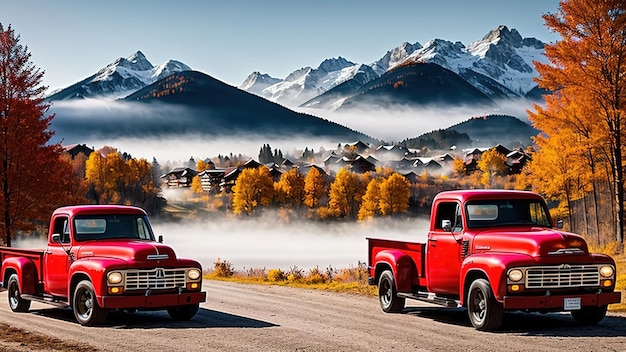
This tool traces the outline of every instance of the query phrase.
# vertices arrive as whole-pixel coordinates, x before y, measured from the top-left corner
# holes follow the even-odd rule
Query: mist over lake
[[[179,256],[189,257],[199,260],[204,268],[212,269],[217,258],[230,262],[236,270],[259,268],[288,270],[294,266],[307,270],[317,266],[322,270],[330,266],[337,269],[355,267],[359,262],[367,262],[368,247],[366,237],[372,237],[416,241],[425,241],[428,229],[428,219],[424,217],[400,220],[386,219],[377,219],[365,222],[340,222],[320,223],[296,221],[287,223],[281,222],[278,216],[265,216],[261,219],[231,218],[192,221],[188,220],[174,223],[153,221],[155,235],[164,235],[164,243],[174,247]]]

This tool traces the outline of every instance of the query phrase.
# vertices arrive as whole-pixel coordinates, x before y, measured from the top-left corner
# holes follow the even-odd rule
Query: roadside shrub
[[[245,269],[244,267],[244,276],[251,278],[265,278],[266,276],[266,268],[253,268]]]
[[[304,275],[303,270],[297,267],[298,266],[292,266],[294,267],[290,267],[290,269],[287,273],[287,280],[290,282],[301,282],[303,281]]]
[[[213,275],[217,277],[229,277],[233,276],[234,273],[234,269],[231,263],[227,261],[222,261],[219,257],[216,262],[214,264],[214,270]]]
[[[369,276],[369,272],[366,263],[359,261],[356,267],[351,266],[348,268],[341,269],[333,278],[333,281],[344,283],[357,283],[367,285],[367,280]]]
[[[271,282],[275,282],[284,281],[285,279],[285,273],[280,269],[270,269],[267,274],[267,279]]]
[[[328,281],[328,278],[320,271],[318,267],[314,267],[316,268],[311,269],[308,276],[306,278],[306,282],[311,284],[315,284],[324,283]]]

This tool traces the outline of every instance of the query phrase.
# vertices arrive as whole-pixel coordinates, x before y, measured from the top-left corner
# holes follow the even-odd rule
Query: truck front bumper
[[[197,304],[206,301],[206,292],[185,292],[181,293],[143,295],[133,296],[129,295],[111,296],[104,296],[98,297],[98,302],[102,308],[109,309],[128,309],[132,308],[139,309],[156,309],[177,306]]]
[[[505,296],[503,300],[503,308],[509,310],[541,309],[552,310],[565,310],[565,304],[566,298],[580,298],[580,307],[597,307],[607,305],[613,303],[619,303],[621,300],[621,292],[606,292],[603,293],[572,295],[516,296]]]

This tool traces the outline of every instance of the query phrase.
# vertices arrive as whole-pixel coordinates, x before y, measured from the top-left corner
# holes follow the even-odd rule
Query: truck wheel
[[[582,309],[569,312],[571,315],[578,323],[586,325],[594,325],[598,323],[605,317],[607,310],[607,305],[597,307],[583,307]]]
[[[172,319],[180,321],[184,321],[192,319],[197,313],[199,309],[199,303],[196,304],[171,307],[166,310]]]
[[[19,282],[17,274],[12,274],[8,281],[8,299],[10,308],[14,312],[28,312],[32,301],[21,298],[19,286]]]
[[[72,302],[72,308],[76,319],[81,325],[88,326],[93,326],[101,324],[106,319],[107,311],[99,306],[98,305],[93,285],[89,280],[84,280],[79,282],[74,291]]]
[[[490,285],[488,281],[484,279],[477,279],[470,285],[467,302],[467,307],[469,318],[472,324],[477,330],[486,331],[494,330],[500,326],[503,319],[504,312],[502,304],[495,299]]]
[[[405,305],[405,299],[397,296],[397,290],[395,285],[395,281],[392,272],[389,270],[384,270],[379,279],[378,286],[378,292],[380,304],[383,311],[387,313],[396,313],[401,312]]]

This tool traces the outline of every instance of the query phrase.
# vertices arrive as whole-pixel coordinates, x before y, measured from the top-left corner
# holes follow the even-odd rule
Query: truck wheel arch
[[[466,306],[467,304],[467,297],[470,287],[475,280],[479,279],[483,279],[490,282],[488,275],[483,271],[478,269],[474,269],[467,272],[464,278],[459,297],[461,300],[461,305]]]
[[[4,269],[3,276],[3,287],[7,287],[9,277],[13,274],[17,274],[19,278],[21,292],[28,294],[36,294],[36,282],[38,282],[38,274],[35,266],[31,259],[20,257],[13,257],[6,260],[2,263],[2,268]]]
[[[374,259],[375,263],[375,281],[377,283],[383,271],[390,270],[393,274],[397,292],[411,292],[412,287],[411,280],[411,276],[414,270],[415,270],[413,262],[409,256],[400,251],[387,250],[379,252]]]

